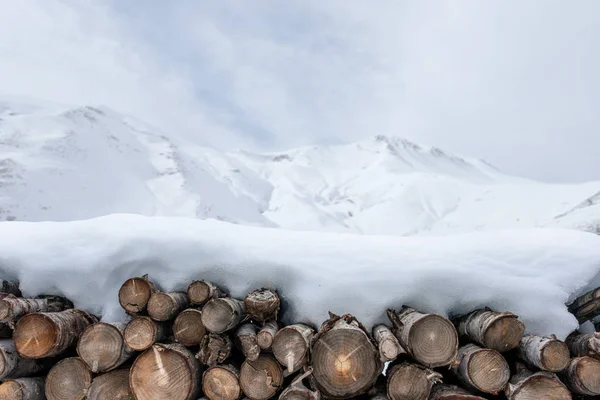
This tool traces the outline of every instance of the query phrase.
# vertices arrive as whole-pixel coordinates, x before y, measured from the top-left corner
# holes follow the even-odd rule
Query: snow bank
[[[243,297],[249,290],[263,286],[275,286],[281,291],[286,308],[284,321],[306,321],[317,325],[327,318],[327,311],[354,314],[368,326],[385,319],[385,307],[399,308],[404,303],[428,312],[461,313],[486,305],[499,310],[509,310],[520,315],[531,333],[555,334],[563,338],[577,326],[575,318],[568,313],[564,304],[570,296],[600,283],[600,236],[576,231],[547,229],[512,230],[441,237],[408,238],[286,231],[277,229],[242,226],[211,220],[112,215],[85,221],[30,223],[26,222],[5,222],[0,224],[0,278],[19,278],[25,295],[61,293],[74,300],[76,306],[102,315],[105,320],[125,318],[117,302],[117,291],[126,278],[147,273],[166,290],[183,290],[192,279],[210,279],[224,286],[235,296]]]

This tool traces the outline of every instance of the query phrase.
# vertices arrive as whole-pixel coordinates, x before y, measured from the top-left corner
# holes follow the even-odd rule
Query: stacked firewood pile
[[[130,317],[128,322],[100,322],[98,317],[75,308],[69,300],[56,296],[22,297],[17,282],[1,281],[0,308],[0,400],[64,400],[79,399],[102,400],[194,400],[205,397],[211,400],[265,399],[306,400],[362,398],[399,400],[502,399],[512,400],[593,398],[600,395],[600,333],[573,332],[564,342],[556,338],[525,335],[525,326],[516,315],[504,310],[480,309],[454,319],[435,314],[427,314],[406,306],[398,310],[387,310],[389,324],[379,324],[369,330],[351,315],[331,315],[319,328],[301,322],[285,326],[281,322],[281,295],[272,289],[257,289],[241,300],[229,296],[217,286],[207,281],[193,281],[185,292],[162,292],[147,276],[130,278],[119,289],[119,302]],[[568,307],[582,322],[596,316],[600,308],[600,288],[579,298]]]

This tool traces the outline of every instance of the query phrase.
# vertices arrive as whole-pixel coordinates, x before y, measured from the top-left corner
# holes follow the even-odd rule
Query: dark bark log
[[[477,396],[469,392],[462,388],[452,385],[442,384],[444,383],[439,383],[433,386],[429,400],[485,400],[483,397]],[[534,400],[533,398],[528,400]]]
[[[297,371],[302,367],[308,363],[308,355],[311,343],[315,333],[314,329],[304,324],[295,324],[283,328],[278,331],[274,339],[272,346],[272,352],[276,359],[286,368],[285,375],[288,376]]]
[[[13,341],[9,339],[0,340],[0,380],[8,378],[17,378],[33,376],[44,371],[45,368],[38,360],[25,358],[18,354],[16,347]]]
[[[179,343],[172,344],[155,344],[139,356],[134,362],[130,371],[130,386],[135,398],[139,400],[196,400],[199,394],[201,374],[200,365],[191,352]]]
[[[256,361],[246,360],[242,365],[240,372],[240,385],[243,391],[250,400],[264,400],[269,399],[275,395],[280,389],[283,383],[283,374],[279,364],[271,355],[261,354]]]
[[[390,400],[427,400],[433,385],[441,381],[442,375],[418,364],[404,362],[390,367],[387,373],[387,395]]]
[[[8,280],[0,280],[0,293],[2,293],[11,294],[17,297],[21,297],[22,293],[19,286],[21,283],[17,280],[10,281]]]
[[[119,369],[101,375],[93,379],[87,395],[87,400],[129,400],[133,399],[133,394],[129,385],[129,369]]]
[[[95,373],[110,371],[120,366],[134,355],[134,350],[125,344],[123,334],[125,327],[125,323],[110,323],[98,322],[87,327],[82,334],[77,345],[77,352],[80,358],[87,364],[91,371]]]
[[[279,329],[279,324],[275,321],[269,321],[261,328],[257,334],[257,342],[260,348],[265,351],[270,351],[272,347],[273,341]]]
[[[543,337],[532,335],[525,335],[521,340],[518,349],[518,353],[519,357],[530,365],[549,372],[559,372],[566,368],[569,362],[570,358],[569,350],[567,345],[555,337]]]
[[[59,361],[49,372],[45,384],[45,393],[48,400],[82,400],[86,398],[87,393],[92,381],[92,374],[85,363],[80,359],[76,357],[71,357]]]
[[[231,339],[226,335],[209,334],[204,336],[200,345],[200,349],[196,356],[197,359],[203,364],[209,366],[214,366],[223,362],[230,356],[233,345]]]
[[[171,330],[169,324],[165,323],[157,322],[146,316],[139,316],[132,319],[125,328],[124,333],[124,340],[127,345],[134,350],[139,351],[143,351],[148,349],[154,344],[164,340],[169,336]]]
[[[554,400],[572,400],[571,394],[564,384],[558,378],[554,373],[542,371],[534,373],[526,368],[519,367],[517,372],[511,379],[505,390],[505,394],[508,400],[531,400],[535,399]]]
[[[12,324],[23,315],[36,312],[59,312],[64,310],[73,308],[73,303],[63,297],[55,296],[46,296],[29,299],[15,297],[14,295],[8,295],[0,300],[0,322]]]
[[[180,313],[175,320],[173,326],[173,332],[175,340],[185,346],[194,346],[200,344],[203,338],[207,333],[206,329],[202,323],[202,313],[199,309],[189,308]]]
[[[594,332],[596,333],[582,334],[572,334],[567,337],[566,342],[572,355],[576,357],[585,356],[589,356],[595,358],[600,359],[600,332]]]
[[[334,398],[348,398],[365,393],[375,382],[383,367],[376,347],[365,328],[353,316],[347,315],[340,317],[330,313],[330,319],[325,322],[313,340],[312,355],[312,364],[314,381],[323,396]]]
[[[600,396],[600,360],[585,356],[573,358],[561,376],[571,391],[578,394],[589,396]]]
[[[525,331],[525,327],[515,314],[508,312],[495,312],[488,308],[477,310],[462,317],[457,320],[459,335],[466,336],[481,346],[501,352],[509,351],[517,347]]]
[[[502,355],[495,350],[482,348],[474,344],[467,344],[459,349],[458,356],[459,364],[452,365],[452,371],[467,388],[473,390],[496,395],[505,388],[510,378],[510,369],[508,364]]]
[[[251,361],[255,361],[258,357],[260,353],[260,349],[257,342],[257,336],[256,327],[249,323],[247,323],[242,325],[236,330],[235,335],[235,341],[238,347],[242,352],[245,357]]]
[[[280,304],[280,300],[276,291],[263,288],[252,292],[247,295],[244,301],[245,310],[246,314],[251,320],[259,322],[264,322],[272,319],[277,320]]]
[[[0,400],[45,400],[46,398],[44,393],[45,377],[30,377],[28,378],[22,378],[6,380],[0,385]]]
[[[285,388],[279,396],[277,400],[321,400],[321,393],[317,390],[312,390],[303,383],[303,379],[307,378],[308,376],[312,374],[312,367],[307,367],[305,372],[299,374],[286,389]]]
[[[394,361],[400,354],[405,354],[406,352],[401,346],[398,340],[389,327],[383,324],[378,324],[372,328],[372,336],[376,343],[379,351],[381,362]]]
[[[587,292],[573,301],[573,302],[568,305],[569,312],[575,315],[579,322],[582,323],[587,320],[591,320],[596,316],[600,314],[600,288],[597,288]]]
[[[244,314],[244,303],[239,300],[231,298],[220,298],[209,300],[202,310],[202,323],[210,333],[221,334],[234,328],[241,322]]]
[[[208,368],[203,374],[202,385],[204,395],[210,400],[237,400],[243,395],[240,384],[240,375],[239,370],[232,365],[220,365]]]
[[[119,291],[118,295],[119,303],[128,314],[132,315],[136,315],[145,311],[146,311],[147,304],[152,294],[157,291],[157,289],[153,282],[148,279],[148,275],[143,275],[145,276],[131,278],[124,282]]]
[[[172,320],[182,311],[188,306],[188,301],[186,293],[182,292],[161,292],[157,291],[152,294],[147,304],[147,311],[149,316],[154,320],[163,322]]]
[[[187,292],[188,300],[191,305],[199,306],[203,305],[210,300],[216,298],[224,297],[225,293],[219,288],[214,284],[208,281],[201,280],[197,280],[192,282],[188,287]]]
[[[398,339],[401,345],[411,357],[425,366],[432,368],[449,365],[456,360],[458,348],[458,336],[454,325],[446,318],[437,314],[424,314],[405,306],[399,313],[392,310],[387,310],[388,317],[393,325],[393,332]]]
[[[45,358],[55,356],[74,346],[85,328],[91,324],[98,321],[97,317],[80,310],[74,309],[70,309],[60,312],[38,313],[33,313],[25,315],[17,322],[13,337],[17,349],[20,354],[27,358]]]

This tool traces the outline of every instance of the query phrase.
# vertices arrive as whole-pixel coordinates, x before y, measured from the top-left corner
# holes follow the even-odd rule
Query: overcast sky
[[[0,0],[0,94],[24,95],[73,104],[102,104],[143,119],[169,133],[190,137],[220,148],[282,149],[307,144],[348,142],[379,134],[401,136],[469,156],[484,158],[508,173],[550,181],[600,180],[600,1],[527,0],[396,1],[322,0],[156,0],[134,1],[112,0]]]

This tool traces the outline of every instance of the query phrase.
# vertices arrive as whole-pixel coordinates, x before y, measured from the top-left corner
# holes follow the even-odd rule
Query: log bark
[[[262,322],[273,319],[273,320],[277,320],[280,306],[280,299],[276,291],[264,288],[262,289],[256,290],[249,293],[244,300],[245,311],[247,316],[253,321]]]
[[[188,306],[187,294],[183,292],[161,292],[157,291],[152,294],[147,304],[147,311],[149,316],[154,320],[163,322],[172,320],[182,311]]]
[[[372,328],[372,336],[376,343],[379,351],[381,362],[394,361],[400,354],[404,354],[406,353],[395,336],[392,332],[391,329],[384,324],[378,324]]]
[[[17,297],[22,297],[22,293],[19,286],[20,286],[20,282],[17,280],[0,280],[0,293],[12,294],[13,295]]]
[[[235,336],[235,341],[237,345],[241,350],[244,356],[251,361],[255,361],[258,357],[260,353],[260,348],[257,342],[257,334],[256,327],[249,323],[241,325],[236,331]]]
[[[532,400],[536,399],[553,400],[572,400],[571,394],[567,388],[558,378],[554,373],[540,371],[535,373],[523,367],[518,367],[519,370],[511,379],[505,390],[505,394],[508,400]]]
[[[134,350],[125,344],[123,335],[126,324],[118,322],[112,323],[98,322],[87,327],[82,334],[77,345],[77,353],[82,360],[87,364],[91,371],[95,373],[110,371],[120,366],[134,355]]]
[[[392,310],[387,311],[388,317],[393,325],[393,332],[398,339],[401,345],[411,357],[425,366],[430,368],[443,366],[447,366],[456,360],[458,348],[458,337],[457,332],[453,324],[446,318],[437,314],[424,314],[405,306],[399,313]]]
[[[27,378],[22,378],[6,380],[0,385],[0,399],[5,400],[45,400],[46,398],[44,393],[45,377],[31,377]]]
[[[564,381],[572,392],[582,395],[591,396],[600,396],[600,360],[595,359],[587,356],[577,357],[572,359],[562,375]]]
[[[147,304],[152,294],[157,291],[157,289],[153,282],[148,279],[148,275],[143,275],[145,276],[131,278],[124,282],[119,291],[118,296],[119,302],[122,308],[130,315],[136,315],[145,311],[146,311]]]
[[[575,315],[579,322],[581,323],[591,319],[600,314],[600,288],[596,288],[587,292],[581,296],[575,299],[572,303],[568,305],[569,312]]]
[[[212,299],[223,297],[225,296],[224,292],[214,284],[212,282],[201,280],[197,280],[190,283],[187,290],[187,294],[189,302],[192,305],[199,306],[203,305],[207,302]]]
[[[321,400],[321,393],[317,390],[312,390],[305,385],[304,386],[303,380],[312,374],[312,367],[307,367],[305,372],[299,374],[292,382],[287,388],[282,391],[277,400]]]
[[[347,315],[340,317],[330,313],[330,319],[323,324],[318,334],[314,336],[312,351],[312,362],[314,382],[323,396],[335,398],[348,398],[365,393],[375,382],[383,367],[376,347],[370,338],[367,331],[353,316]]]
[[[48,400],[82,400],[86,398],[87,393],[92,381],[92,374],[85,363],[79,357],[71,357],[59,361],[49,372],[46,378],[45,385],[45,393]]]
[[[136,400],[196,400],[199,394],[201,369],[198,362],[190,351],[180,344],[155,344],[139,356],[134,362],[130,371],[130,387]]]
[[[495,312],[487,308],[474,311],[458,319],[457,323],[459,335],[466,336],[481,346],[501,352],[509,351],[517,347],[525,331],[525,327],[515,314],[508,312]]]
[[[439,383],[433,386],[429,400],[485,400],[484,398],[473,394],[462,388],[452,385]],[[532,399],[527,400],[534,400],[534,398],[530,398]]]
[[[200,344],[200,349],[196,356],[197,359],[203,364],[209,366],[214,366],[224,362],[230,355],[232,350],[233,344],[229,336],[225,335],[208,334],[204,336]]]
[[[257,334],[257,342],[260,348],[264,351],[269,351],[271,350],[274,338],[277,333],[279,329],[279,326],[277,322],[273,320],[265,323],[263,327],[261,328]]]
[[[542,370],[550,372],[559,372],[566,368],[570,359],[570,355],[568,347],[563,341],[558,340],[555,336],[549,337],[544,337],[533,335],[525,335],[521,340],[518,349],[519,358],[525,361],[530,365],[534,366]]]
[[[223,365],[210,367],[204,372],[202,382],[202,388],[205,396],[210,400],[237,400],[242,396],[242,392],[240,384],[240,375],[239,370],[230,364],[228,365]]]
[[[315,333],[314,329],[304,324],[294,324],[280,329],[275,336],[272,346],[272,352],[276,359],[286,368],[285,375],[288,376],[297,371],[308,362],[308,355],[311,343]]]
[[[474,344],[468,344],[458,349],[458,358],[459,364],[452,365],[452,371],[467,388],[472,390],[496,395],[505,388],[510,378],[510,369],[508,364],[502,355],[495,350],[482,348]]]
[[[45,296],[37,298],[25,299],[27,298],[19,298],[13,295],[8,295],[0,300],[0,322],[12,324],[23,315],[36,312],[59,312],[64,310],[73,308],[73,303],[63,297],[55,296]]]
[[[242,390],[250,400],[264,400],[269,399],[277,393],[283,384],[283,374],[279,364],[271,355],[261,354],[256,361],[245,360],[240,369],[240,385]]]
[[[101,375],[93,379],[87,395],[87,400],[130,400],[134,397],[129,385],[129,376],[130,370],[128,369],[118,369]]]
[[[567,337],[566,342],[572,355],[576,357],[585,356],[589,356],[595,358],[600,359],[600,332],[594,332],[596,333],[584,334],[572,334]]]
[[[200,344],[203,338],[207,332],[206,329],[202,323],[202,313],[199,309],[189,308],[180,313],[176,318],[173,324],[173,332],[175,340],[185,346],[194,346]]]
[[[242,301],[232,298],[219,298],[208,301],[202,310],[202,323],[210,333],[221,334],[234,328],[240,323],[244,314],[244,304]]]
[[[13,335],[13,339],[19,354],[27,358],[44,358],[56,356],[71,347],[75,345],[84,329],[91,324],[98,321],[97,317],[80,310],[72,309],[59,312],[37,313],[26,314],[17,323]]]
[[[43,371],[45,368],[38,360],[25,358],[18,354],[16,347],[13,341],[9,339],[0,340],[0,380],[8,378],[17,378],[33,376]]]
[[[170,334],[171,329],[169,324],[157,322],[146,316],[138,316],[129,321],[125,328],[123,336],[127,346],[137,351],[142,351],[146,350],[156,343],[166,339]]]
[[[387,395],[390,400],[428,400],[433,385],[442,381],[442,375],[418,364],[403,362],[390,367],[387,373]]]

